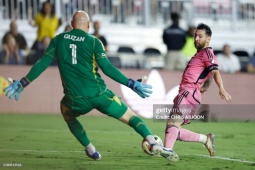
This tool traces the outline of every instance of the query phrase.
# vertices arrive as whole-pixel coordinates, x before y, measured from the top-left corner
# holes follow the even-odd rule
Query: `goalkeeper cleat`
[[[163,157],[168,159],[170,161],[175,162],[179,160],[179,157],[178,156],[173,150],[165,148],[159,145],[155,144],[151,146],[151,154],[156,156],[160,156],[159,155]]]
[[[207,134],[207,139],[205,143],[204,144],[204,145],[207,149],[210,155],[210,156],[214,156],[215,150],[214,139],[214,135],[212,133],[208,133],[210,134]]]
[[[89,154],[87,150],[84,151],[86,151],[86,155],[90,158],[94,160],[100,160],[101,158],[101,156],[99,152],[97,151],[92,155]]]

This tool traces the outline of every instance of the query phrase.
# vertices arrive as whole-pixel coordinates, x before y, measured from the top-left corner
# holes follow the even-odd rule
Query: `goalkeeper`
[[[58,66],[65,95],[61,101],[60,106],[63,117],[72,133],[85,148],[86,155],[95,160],[101,159],[101,155],[92,144],[82,126],[76,117],[83,115],[94,109],[96,109],[105,114],[121,121],[127,124],[131,127],[151,144],[150,150],[152,154],[160,154],[171,161],[175,161],[178,160],[178,156],[172,151],[165,150],[162,146],[157,145],[155,140],[151,132],[145,123],[137,116],[110,90],[106,86],[98,71],[97,65],[101,68],[104,74],[105,74],[117,82],[127,86],[137,93],[140,97],[144,98],[148,97],[152,93],[150,85],[143,84],[139,81],[135,81],[126,77],[116,68],[108,60],[103,46],[100,40],[93,36],[88,34],[89,28],[89,17],[87,13],[83,11],[76,11],[71,22],[73,30],[60,34],[53,38],[41,59],[33,66],[28,74],[19,81],[17,80],[11,85],[5,88],[6,95],[11,99],[15,97],[16,100],[19,100],[20,94],[26,86],[38,77],[50,64],[55,57],[58,62]]]

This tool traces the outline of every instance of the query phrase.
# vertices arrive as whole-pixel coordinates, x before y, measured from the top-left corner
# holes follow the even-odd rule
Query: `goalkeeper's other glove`
[[[20,96],[20,94],[29,83],[29,82],[25,77],[23,78],[19,81],[20,80],[14,80],[12,84],[5,88],[4,91],[6,93],[5,95],[11,99],[14,97],[15,97],[15,100],[18,101]]]
[[[145,98],[150,96],[151,93],[152,95],[152,90],[149,90],[153,88],[152,87],[151,85],[141,83],[141,79],[140,79],[136,81],[135,81],[131,79],[129,79],[127,85],[130,88],[140,96],[140,97]]]

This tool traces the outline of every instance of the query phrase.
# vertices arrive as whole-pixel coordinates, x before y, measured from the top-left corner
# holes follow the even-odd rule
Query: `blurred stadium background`
[[[115,53],[120,46],[131,46],[137,54],[142,54],[145,48],[152,47],[158,48],[163,55],[166,51],[166,48],[162,41],[162,32],[164,28],[170,24],[170,12],[179,12],[181,16],[180,24],[183,29],[187,29],[188,25],[195,25],[200,22],[204,22],[211,26],[213,31],[213,37],[210,45],[216,50],[221,50],[224,43],[229,43],[233,50],[246,50],[250,55],[253,54],[255,45],[255,36],[254,32],[255,22],[255,1],[251,0],[163,0],[50,0],[55,6],[56,15],[63,21],[62,26],[58,29],[58,33],[63,32],[65,25],[70,22],[73,12],[77,10],[84,10],[88,12],[92,21],[99,20],[102,24],[101,32],[107,39],[109,43],[109,52]],[[9,24],[12,19],[18,19],[18,23],[19,31],[23,33],[28,42],[29,46],[31,46],[36,37],[36,28],[31,27],[28,22],[41,8],[41,4],[46,0],[0,0],[0,38],[9,28]],[[91,32],[94,30],[91,27]]]

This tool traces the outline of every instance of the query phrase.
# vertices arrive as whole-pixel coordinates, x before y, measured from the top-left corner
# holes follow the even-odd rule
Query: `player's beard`
[[[206,41],[200,43],[199,42],[195,42],[194,44],[197,50],[198,51],[199,51],[204,48],[205,48],[206,44]]]

